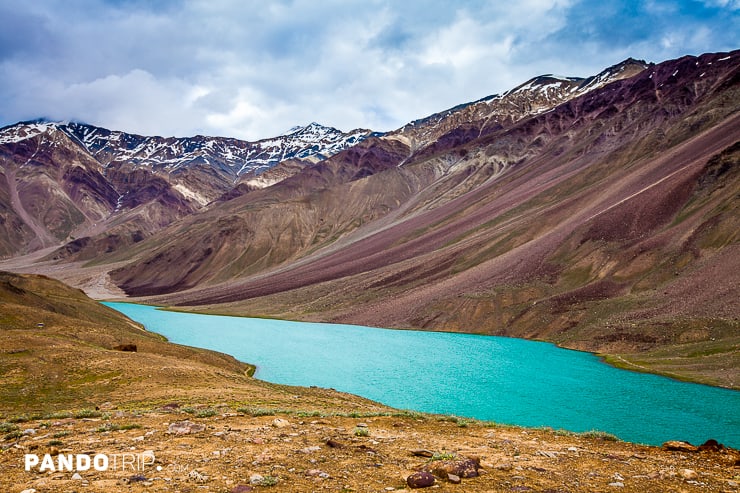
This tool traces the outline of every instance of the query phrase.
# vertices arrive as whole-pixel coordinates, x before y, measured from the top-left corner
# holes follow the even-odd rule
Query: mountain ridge
[[[313,165],[287,165],[267,188],[256,189],[245,182],[210,205],[176,217],[136,241],[119,239],[136,231],[103,230],[76,246],[73,242],[49,256],[37,268],[52,268],[79,280],[74,262],[93,261],[97,273],[132,297],[154,303],[215,313],[248,314],[393,327],[473,332],[549,340],[568,347],[611,354],[637,365],[733,388],[738,385],[737,301],[732,297],[738,270],[720,268],[738,264],[737,216],[740,66],[737,52],[684,57],[652,65],[629,59],[591,78],[536,77],[499,97],[461,105],[386,134],[371,136]]]

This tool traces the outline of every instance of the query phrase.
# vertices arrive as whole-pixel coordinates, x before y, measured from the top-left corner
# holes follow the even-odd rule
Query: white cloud
[[[725,49],[738,41],[731,29],[711,29],[717,20],[662,10],[659,0],[643,3],[642,17],[634,18],[617,4],[591,0],[523,0],[511,2],[425,0],[397,2],[389,0],[253,1],[109,2],[105,0],[71,0],[63,4],[50,0],[0,5],[0,122],[4,124],[33,117],[76,118],[103,126],[135,132],[174,135],[211,134],[253,139],[269,137],[298,124],[316,121],[347,130],[356,127],[389,130],[448,107],[511,88],[534,75],[551,72],[587,76],[630,55],[655,61],[684,54],[688,46],[695,50]],[[714,0],[711,5],[734,9],[738,0]]]

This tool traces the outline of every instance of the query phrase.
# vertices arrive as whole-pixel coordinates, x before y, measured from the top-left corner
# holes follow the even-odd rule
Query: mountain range
[[[99,295],[119,296],[202,311],[503,335],[548,340],[568,347],[604,353],[623,365],[736,388],[740,361],[738,214],[740,133],[739,51],[685,57],[656,64],[629,59],[589,78],[540,75],[507,92],[445,110],[384,134],[361,129],[347,133],[314,124],[256,143],[214,137],[170,138],[136,136],[77,123],[25,122],[0,129],[0,251],[2,268],[47,273]]]

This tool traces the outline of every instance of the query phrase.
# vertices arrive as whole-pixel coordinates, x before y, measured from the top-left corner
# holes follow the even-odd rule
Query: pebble
[[[608,484],[610,485],[608,486],[615,487],[619,487],[621,488],[625,486],[623,482],[613,482]]]
[[[409,451],[412,455],[417,456],[430,458],[434,456],[434,454],[432,451],[425,449],[413,449]]]
[[[448,474],[447,477],[448,481],[453,484],[459,484],[461,483],[461,479],[459,476],[452,474]]]
[[[264,479],[265,478],[261,475],[256,473],[251,475],[249,480],[251,485],[261,485]]]
[[[689,469],[682,469],[678,472],[682,478],[686,480],[694,480],[698,479],[698,475],[696,471]]]
[[[26,489],[21,491],[20,493],[37,493],[37,490],[33,488],[29,488],[31,489]]]
[[[231,489],[229,493],[248,493],[254,491],[254,490],[255,489],[250,486],[246,485],[242,485],[240,484]]]
[[[78,473],[74,473],[71,478],[73,480],[81,480],[83,479],[82,476]]]

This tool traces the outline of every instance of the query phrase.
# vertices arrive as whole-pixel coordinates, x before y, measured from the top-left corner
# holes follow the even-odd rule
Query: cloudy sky
[[[740,49],[740,0],[636,0],[632,1],[576,0],[457,1],[441,0],[297,0],[293,1],[245,0],[0,0],[0,126],[35,118],[82,121],[108,128],[149,135],[188,136],[198,134],[230,136],[251,140],[277,135],[294,126],[314,121],[346,130],[359,127],[385,131],[452,106],[507,90],[541,73],[588,76],[630,57],[657,62],[685,55]]]

